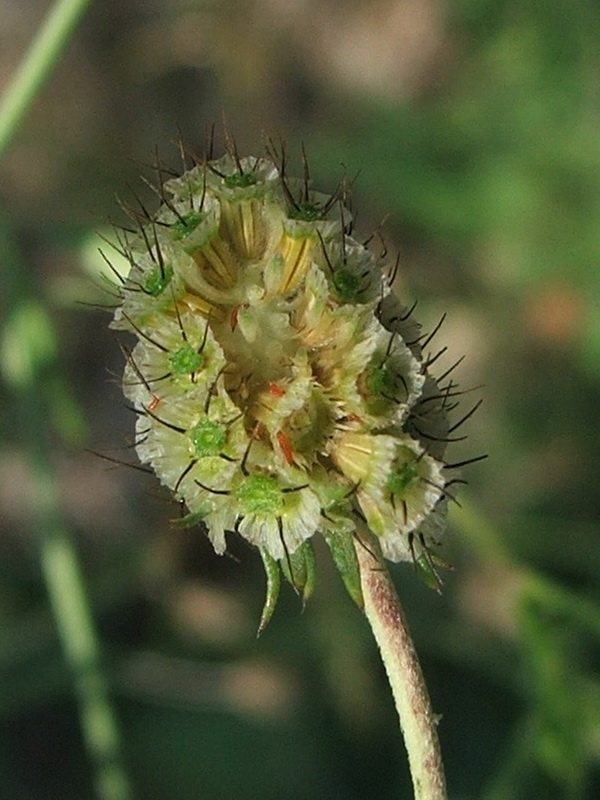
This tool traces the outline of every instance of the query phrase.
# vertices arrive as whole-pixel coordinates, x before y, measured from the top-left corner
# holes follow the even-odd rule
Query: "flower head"
[[[444,454],[449,428],[446,413],[455,385],[440,386],[429,373],[419,326],[390,290],[385,264],[353,236],[344,187],[330,197],[313,192],[309,182],[287,179],[282,161],[273,157],[239,158],[234,148],[220,160],[204,160],[158,189],[163,202],[155,215],[139,214],[139,233],[120,233],[121,247],[131,266],[112,325],[133,332],[139,339],[127,359],[122,389],[138,413],[135,446],[139,457],[188,509],[190,522],[203,522],[217,553],[225,552],[227,534],[234,531],[259,549],[267,567],[279,563],[294,585],[305,590],[312,537],[322,532],[348,584],[352,582],[352,537],[366,525],[379,540],[385,558],[432,565],[431,552],[443,527],[449,479]]]

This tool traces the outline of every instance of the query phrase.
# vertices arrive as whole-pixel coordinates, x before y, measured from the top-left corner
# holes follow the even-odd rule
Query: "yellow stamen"
[[[305,276],[312,262],[312,254],[316,239],[312,236],[302,236],[294,237],[284,233],[279,248],[284,260],[284,272],[280,289],[282,293],[286,294],[292,291],[301,281]]]

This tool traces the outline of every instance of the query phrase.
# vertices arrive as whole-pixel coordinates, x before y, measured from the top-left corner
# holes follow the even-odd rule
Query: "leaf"
[[[335,564],[342,578],[349,595],[362,610],[364,605],[359,568],[352,535],[345,533],[325,532],[324,537],[332,555]]]
[[[271,619],[276,606],[279,594],[281,579],[279,563],[264,549],[259,550],[264,565],[267,582],[266,589],[266,596],[257,633],[257,637],[263,632]]]
[[[442,567],[448,569],[452,569],[452,565],[447,561],[436,554],[427,550],[413,561],[415,570],[418,576],[427,587],[441,594],[442,590],[443,582],[437,568]]]
[[[305,541],[297,550],[280,560],[280,562],[283,573],[288,581],[296,591],[302,594],[302,598],[304,605],[313,593],[316,577],[316,561],[313,546],[310,541]]]

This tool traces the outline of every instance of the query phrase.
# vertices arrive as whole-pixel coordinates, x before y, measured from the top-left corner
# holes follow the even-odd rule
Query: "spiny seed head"
[[[419,327],[392,293],[386,277],[387,266],[353,236],[345,186],[332,197],[314,193],[308,180],[292,181],[273,157],[239,158],[234,148],[222,158],[199,163],[158,189],[163,201],[155,215],[136,215],[139,234],[120,233],[120,245],[131,266],[112,325],[133,332],[139,340],[127,360],[122,388],[138,413],[135,444],[138,455],[188,508],[190,521],[203,521],[217,553],[226,550],[226,532],[235,531],[260,549],[265,565],[280,562],[296,587],[306,591],[305,581],[293,576],[310,574],[310,539],[322,532],[348,585],[353,583],[352,537],[366,525],[378,539],[384,556],[395,561],[408,560],[432,570],[432,552],[444,527],[449,479],[444,454],[449,428],[446,411],[456,393],[453,382],[441,388],[429,372]]]

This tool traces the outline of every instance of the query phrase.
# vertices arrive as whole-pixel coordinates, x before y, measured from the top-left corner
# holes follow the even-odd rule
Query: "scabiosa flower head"
[[[366,527],[378,538],[383,555],[393,561],[411,560],[429,577],[435,573],[432,554],[444,525],[449,481],[444,451],[450,429],[446,413],[455,385],[442,386],[428,373],[430,359],[423,352],[429,341],[391,291],[387,265],[354,237],[345,183],[331,197],[314,192],[307,173],[301,182],[286,177],[284,159],[273,155],[240,159],[233,145],[221,160],[206,159],[156,189],[163,202],[152,216],[144,208],[134,217],[140,231],[120,233],[121,250],[131,264],[111,326],[133,332],[139,340],[127,358],[122,388],[137,412],[135,447],[139,457],[188,509],[184,522],[203,523],[216,552],[223,554],[232,531],[259,549],[273,588],[280,568],[306,597],[312,587],[313,537],[322,533],[352,594],[361,601],[351,538]]]

